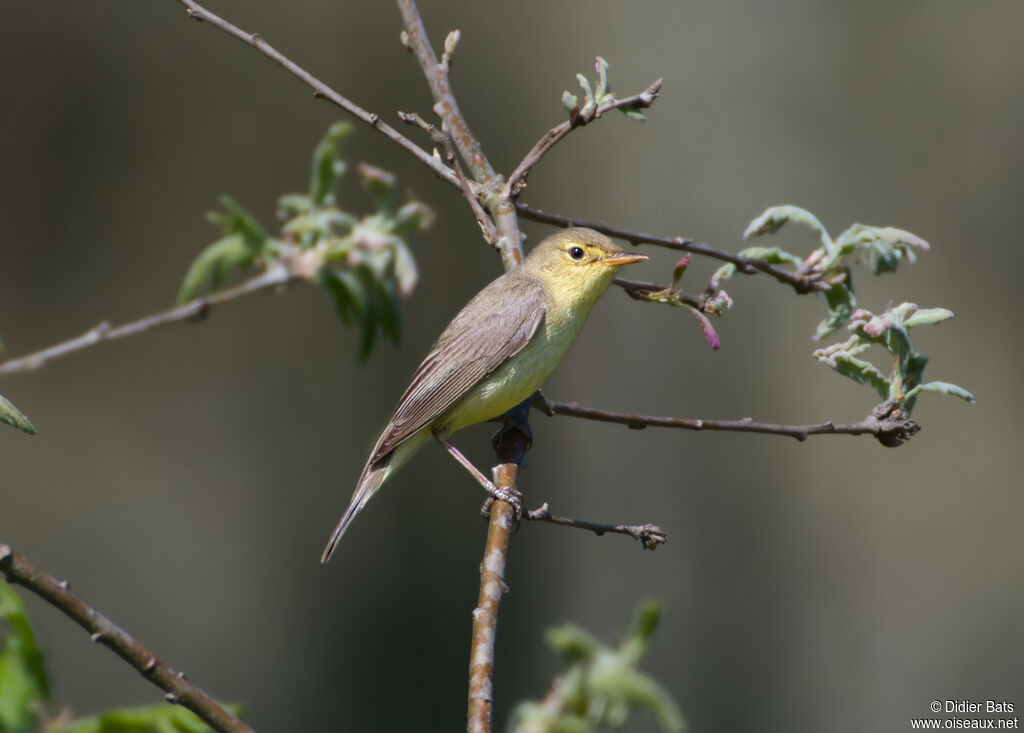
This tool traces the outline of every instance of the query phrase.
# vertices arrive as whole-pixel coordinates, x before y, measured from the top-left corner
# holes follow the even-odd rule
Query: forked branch
[[[659,95],[664,80],[658,79],[653,82],[641,93],[620,99],[614,98],[600,105],[578,114],[550,129],[533,147],[524,157],[508,179],[508,189],[513,199],[520,192],[532,168],[557,144],[576,128],[584,126],[601,117],[608,111],[621,108],[637,110],[649,108]]]

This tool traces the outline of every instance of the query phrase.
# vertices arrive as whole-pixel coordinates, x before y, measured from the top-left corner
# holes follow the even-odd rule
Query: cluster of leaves
[[[654,680],[636,668],[647,648],[658,623],[660,612],[659,604],[648,600],[639,607],[630,630],[623,641],[616,647],[607,646],[580,627],[569,625],[550,630],[547,636],[548,644],[568,663],[568,670],[554,682],[551,692],[541,701],[520,703],[512,713],[509,730],[519,733],[590,733],[603,727],[622,728],[632,710],[645,710],[652,714],[663,731],[676,732],[686,730],[684,718],[669,694]]]
[[[943,308],[920,309],[913,303],[903,303],[877,316],[867,310],[859,309],[852,314],[848,328],[853,334],[848,340],[814,351],[815,358],[855,381],[874,387],[881,398],[900,406],[907,416],[912,411],[917,395],[923,392],[933,392],[953,395],[973,403],[975,399],[971,393],[957,385],[939,381],[922,383],[923,370],[929,359],[914,349],[910,341],[908,331],[915,326],[939,323],[953,316],[952,312]],[[882,346],[892,357],[892,368],[887,376],[873,364],[857,356],[874,345]]]
[[[562,102],[569,113],[570,119],[574,124],[578,121],[583,122],[591,120],[601,106],[616,101],[610,85],[608,73],[609,65],[602,57],[596,57],[595,64],[595,70],[599,75],[593,86],[583,73],[576,76],[584,95],[584,102],[581,107],[578,97],[568,91],[563,92]],[[639,121],[646,121],[647,117],[638,108],[626,106],[619,108],[626,116]]]
[[[212,730],[187,709],[163,703],[152,706],[108,711],[94,716],[73,720],[66,712],[47,720],[46,707],[50,693],[50,685],[44,659],[20,596],[6,584],[0,583],[0,730],[4,733],[28,733],[33,730],[48,733],[208,733]],[[232,710],[237,714],[240,710],[235,705]]]
[[[916,262],[915,248],[925,251],[929,249],[928,242],[909,232],[895,228],[854,224],[833,240],[819,220],[811,213],[799,207],[787,205],[769,208],[749,224],[743,238],[776,233],[786,224],[792,222],[806,226],[818,236],[822,245],[804,259],[778,247],[750,247],[741,251],[739,256],[760,259],[772,264],[793,265],[796,273],[808,283],[822,283],[828,308],[828,315],[819,325],[815,334],[816,340],[829,335],[847,323],[856,307],[850,264],[857,261],[865,261],[875,275],[896,271],[901,260]],[[716,288],[736,272],[736,266],[730,263],[723,266],[712,276],[711,285]]]
[[[854,224],[833,240],[819,220],[809,212],[796,206],[776,206],[768,209],[750,223],[744,234],[745,238],[775,233],[790,221],[806,226],[817,235],[821,245],[804,259],[779,247],[750,247],[738,253],[744,257],[761,259],[773,264],[793,266],[795,274],[809,284],[820,284],[827,303],[827,315],[818,326],[814,338],[819,339],[845,326],[853,334],[848,340],[814,351],[814,357],[843,375],[874,388],[882,399],[898,406],[909,416],[917,395],[923,392],[935,392],[954,395],[973,402],[975,397],[962,387],[944,382],[922,383],[923,371],[928,359],[913,348],[907,331],[914,326],[939,323],[953,316],[952,312],[943,308],[920,309],[913,303],[903,303],[877,315],[856,306],[850,265],[859,261],[867,264],[875,275],[894,272],[901,261],[916,262],[915,250],[928,251],[929,243],[912,233],[896,228]],[[888,374],[858,356],[874,345],[880,346],[890,354],[893,362]],[[720,284],[736,272],[736,265],[726,263],[711,278],[710,289],[727,303],[731,303]]]
[[[279,218],[283,220],[279,237],[270,236],[254,217],[232,199],[222,196],[223,211],[210,214],[211,221],[222,228],[222,237],[205,248],[192,263],[184,279],[178,298],[180,304],[192,300],[207,282],[220,288],[229,272],[259,267],[267,268],[295,260],[298,252],[304,265],[297,273],[324,286],[332,296],[339,314],[346,324],[360,326],[361,335],[356,356],[363,361],[370,353],[380,330],[395,344],[401,339],[400,296],[408,296],[417,284],[418,272],[408,239],[430,227],[435,216],[430,208],[416,199],[397,204],[395,175],[366,163],[355,166],[375,208],[372,213],[360,216],[339,208],[335,190],[348,165],[338,157],[342,140],[352,131],[349,122],[333,124],[314,152],[311,180],[308,194],[288,194],[279,199]]]

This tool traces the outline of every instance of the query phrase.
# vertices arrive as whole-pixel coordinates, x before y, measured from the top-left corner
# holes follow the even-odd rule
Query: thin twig
[[[649,296],[653,293],[663,293],[671,289],[666,286],[649,282],[635,281],[617,277],[613,279],[613,284],[623,289],[632,299],[644,301],[653,301]],[[701,312],[705,312],[707,299],[703,296],[692,296],[678,291],[672,293],[672,297],[684,303]]]
[[[207,10],[192,0],[178,0],[187,10],[189,16],[199,21],[207,22],[251,46],[312,88],[316,97],[326,99],[364,123],[378,131],[426,165],[440,178],[455,186],[460,186],[455,173],[445,165],[386,123],[375,113],[369,112],[337,92],[275,49],[258,34],[247,32]]]
[[[213,307],[244,296],[283,285],[298,279],[307,279],[308,274],[302,270],[284,266],[283,261],[275,261],[267,271],[234,287],[195,299],[183,305],[113,327],[107,322],[100,323],[79,336],[36,352],[0,363],[0,376],[20,372],[35,371],[54,359],[60,358],[99,344],[137,335],[168,324],[197,320],[205,316]]]
[[[625,425],[631,429],[643,429],[650,426],[702,431],[723,431],[771,434],[789,437],[802,441],[812,435],[872,435],[886,446],[895,447],[919,432],[920,426],[904,414],[898,406],[890,402],[881,403],[870,415],[860,422],[852,424],[835,424],[830,421],[823,423],[803,425],[787,425],[759,423],[747,418],[736,420],[710,420],[610,412],[581,406],[576,403],[563,403],[534,395],[535,405],[545,413]]]
[[[599,222],[593,222],[551,214],[532,208],[525,204],[517,203],[516,208],[521,215],[531,220],[563,227],[587,227],[603,233],[629,242],[635,245],[643,243],[698,254],[734,264],[739,272],[747,274],[762,272],[771,276],[780,282],[788,285],[801,294],[811,292],[828,290],[830,286],[813,277],[805,277],[788,271],[758,258],[748,258],[713,248],[703,243],[696,243],[691,239],[680,237],[673,238],[656,236],[614,228]]]
[[[445,157],[449,164],[455,171],[460,183],[461,189],[475,216],[484,238],[491,246],[496,246],[499,239],[499,235],[493,221],[483,209],[470,181],[466,177],[452,146],[451,137],[424,120],[418,113],[407,113],[399,111],[398,115],[404,122],[418,127],[427,133],[435,144],[441,146],[445,151]]]
[[[591,531],[600,536],[606,533],[615,533],[628,535],[641,542],[644,549],[654,550],[661,544],[667,542],[667,533],[655,524],[628,525],[607,525],[569,518],[551,514],[547,502],[537,509],[524,512],[523,518],[532,521],[539,521]]]
[[[649,85],[647,89],[639,94],[620,99],[614,99],[584,113],[578,114],[550,129],[533,147],[524,157],[510,176],[507,185],[513,199],[522,190],[525,179],[533,168],[550,150],[573,130],[586,125],[599,118],[608,111],[621,108],[643,109],[651,106],[659,95],[664,80],[658,79]]]
[[[231,733],[252,733],[252,729],[221,706],[205,692],[188,680],[184,674],[173,669],[161,660],[140,642],[92,607],[69,589],[67,582],[58,581],[5,544],[0,544],[0,570],[10,583],[21,585],[60,610],[91,634],[92,641],[106,646],[136,669],[144,678],[163,690],[167,701],[187,708],[216,730]]]

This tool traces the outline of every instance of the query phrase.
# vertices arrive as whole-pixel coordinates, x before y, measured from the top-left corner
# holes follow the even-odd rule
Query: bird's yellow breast
[[[492,419],[508,411],[532,395],[546,380],[567,354],[581,329],[585,318],[566,318],[560,313],[549,310],[537,331],[524,348],[476,385],[437,420],[436,427],[449,434],[465,427]]]

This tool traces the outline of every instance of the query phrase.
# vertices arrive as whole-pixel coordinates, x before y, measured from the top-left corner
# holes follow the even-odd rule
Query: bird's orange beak
[[[613,267],[619,267],[624,265],[642,262],[649,259],[646,255],[622,252],[597,261],[602,264]]]

